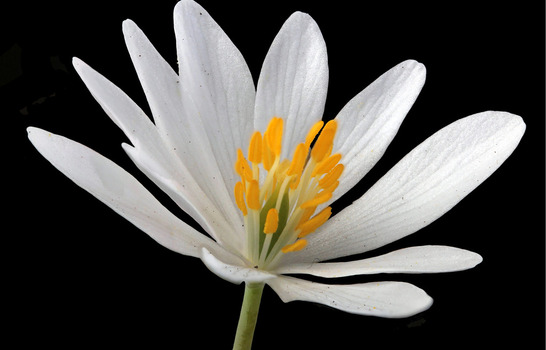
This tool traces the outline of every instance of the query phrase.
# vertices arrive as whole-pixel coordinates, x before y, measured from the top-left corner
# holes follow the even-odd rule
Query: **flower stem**
[[[260,303],[264,285],[263,283],[247,283],[245,286],[245,292],[236,333],[233,349],[236,350],[247,350],[251,349],[252,342],[257,320]]]

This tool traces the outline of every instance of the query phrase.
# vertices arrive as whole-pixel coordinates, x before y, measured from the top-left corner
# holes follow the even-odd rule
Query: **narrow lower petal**
[[[60,171],[77,184],[146,233],[159,243],[167,248],[179,253],[199,258],[201,248],[206,247],[228,261],[233,263],[240,260],[226,251],[211,239],[203,235],[177,218],[163,206],[131,175],[111,161],[90,149],[78,143],[61,136],[36,128],[28,128],[29,138],[38,151]]]
[[[336,190],[331,202],[340,197],[364,177],[383,155],[389,145],[394,138],[403,120],[419,94],[424,84],[426,76],[426,69],[422,64],[413,60],[407,60],[394,67],[382,75],[346,104],[336,117],[338,124],[338,129],[332,153],[341,153],[345,169],[340,179],[340,184]]]
[[[318,303],[351,313],[355,314],[391,318],[399,318],[411,316],[426,310],[431,306],[433,301],[424,291],[413,285],[401,282],[381,282],[347,285],[329,285],[312,282],[290,277],[280,276],[267,282],[275,291],[284,302],[298,300]]]
[[[234,264],[225,262],[220,260],[207,249],[203,247],[200,257],[204,264],[216,275],[225,280],[235,284],[239,284],[243,282],[250,283],[262,283],[276,278],[277,276],[268,272],[248,267],[243,264]]]
[[[369,251],[404,237],[426,226],[441,216],[455,205],[486,179],[504,162],[517,146],[525,130],[525,124],[520,117],[509,113],[488,111],[461,119],[442,129],[419,145],[396,165],[367,192],[359,199],[332,218],[309,238],[307,248],[288,258],[286,262],[298,262],[321,261]]]
[[[257,130],[264,131],[272,117],[279,117],[284,119],[284,131],[282,150],[282,158],[290,157],[297,144],[304,140],[307,132],[312,125],[322,118],[326,98],[328,79],[328,71],[326,46],[319,28],[313,19],[307,14],[296,12],[286,21],[275,38],[266,56],[260,75],[257,86],[255,113],[255,126]]]
[[[290,265],[279,268],[275,272],[282,274],[308,274],[323,277],[331,278],[382,273],[438,273],[459,271],[469,269],[474,267],[482,261],[482,257],[478,254],[465,250],[457,248],[445,246],[419,246],[402,249],[379,256],[356,261],[331,263],[303,263]]]

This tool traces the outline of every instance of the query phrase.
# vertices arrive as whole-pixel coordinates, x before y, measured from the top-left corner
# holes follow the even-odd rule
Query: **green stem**
[[[247,283],[245,286],[245,292],[236,333],[233,349],[236,350],[247,350],[251,349],[252,342],[257,320],[260,303],[264,285],[263,283]]]

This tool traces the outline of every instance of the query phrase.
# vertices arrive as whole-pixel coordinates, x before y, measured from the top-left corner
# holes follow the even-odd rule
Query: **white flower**
[[[28,128],[29,138],[40,153],[64,174],[164,246],[179,253],[200,258],[211,271],[232,283],[266,282],[284,301],[303,300],[325,304],[351,313],[389,317],[404,317],[426,310],[433,301],[424,291],[408,283],[388,282],[341,285],[320,284],[284,275],[309,274],[327,278],[380,273],[423,273],[456,271],[474,267],[483,260],[477,253],[446,246],[417,246],[364,260],[330,263],[324,261],[373,250],[417,231],[443,215],[495,171],[516,147],[526,128],[520,117],[504,112],[484,112],[460,119],[431,136],[407,155],[359,199],[332,217],[328,205],[352,188],[381,158],[425,82],[425,67],[412,59],[393,67],[351,100],[317,137],[324,108],[328,79],[326,47],[318,27],[309,15],[295,12],[284,24],[266,56],[256,88],[241,53],[202,7],[192,1],[184,0],[176,5],[174,16],[179,68],[178,75],[131,20],[123,23],[124,37],[153,114],[153,123],[125,93],[77,58],[73,64],[94,97],[132,142],[122,146],[134,163],[204,229],[206,236],[178,219],[154,198],[134,177],[106,158],[78,143],[36,128]]]

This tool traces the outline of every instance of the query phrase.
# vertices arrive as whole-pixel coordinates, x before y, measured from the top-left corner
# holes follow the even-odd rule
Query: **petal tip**
[[[90,69],[90,67],[82,60],[77,57],[73,57],[72,62],[73,66],[76,71],[80,76],[81,78],[85,73],[85,71]]]
[[[423,312],[431,308],[434,303],[434,299],[423,290],[415,286],[411,285],[414,289],[407,294],[413,294],[411,298],[404,305],[394,309],[393,313],[389,315],[383,315],[383,317],[390,318],[404,318],[411,317],[418,314]]]
[[[204,11],[203,6],[202,8],[199,4],[192,0],[181,0],[175,5],[174,10],[175,15],[177,14],[181,14],[181,12],[186,11],[193,9],[201,11]]]
[[[72,59],[72,63],[74,67],[75,67],[79,66],[83,64],[83,61],[77,57],[73,57]]]
[[[52,137],[52,134],[42,129],[35,127],[29,126],[31,127],[27,127],[26,132],[27,130],[27,136],[33,145],[38,148],[38,144],[45,134],[47,134]]]
[[[131,31],[135,29],[137,27],[135,22],[130,19],[127,19],[122,22],[122,30],[124,34],[126,34]]]
[[[400,67],[406,69],[410,70],[417,74],[424,76],[426,76],[426,68],[424,64],[416,60],[412,59],[407,60],[400,63]]]
[[[472,268],[478,265],[483,262],[483,258],[480,254],[472,252],[472,259],[471,257],[472,263],[473,265],[469,268]]]

